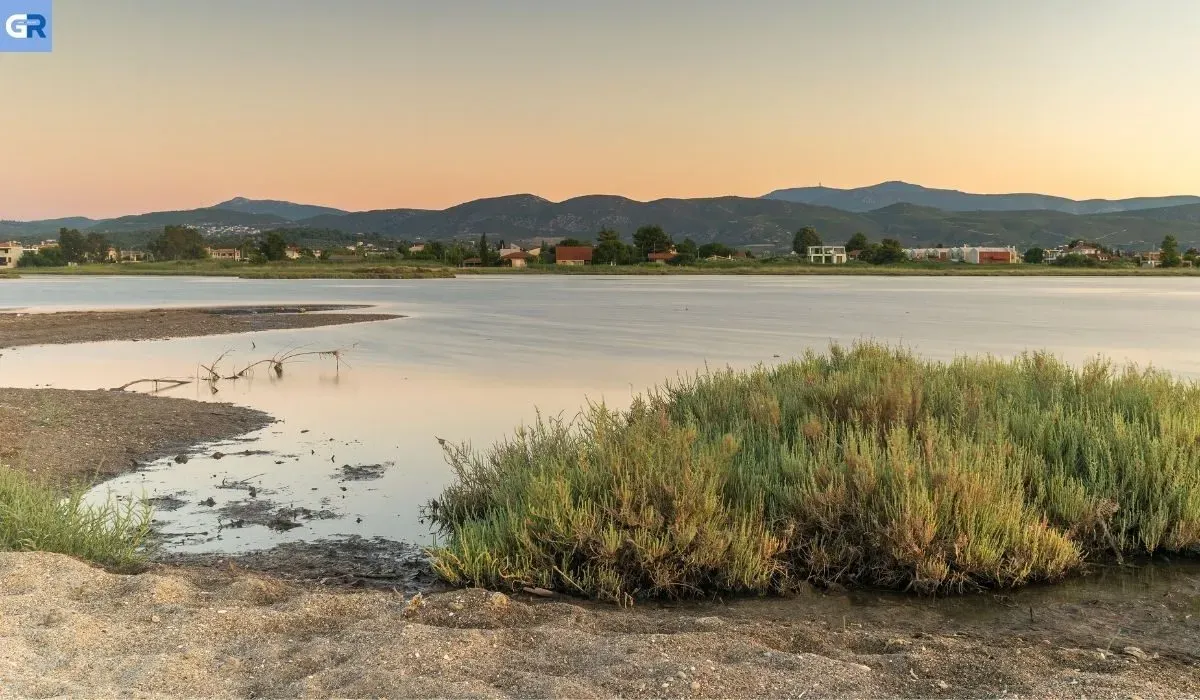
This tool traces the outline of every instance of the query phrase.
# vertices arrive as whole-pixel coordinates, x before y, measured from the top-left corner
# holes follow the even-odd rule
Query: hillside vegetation
[[[789,591],[802,582],[885,586],[927,592],[1013,586],[1062,578],[1089,560],[1156,553],[1200,551],[1200,388],[1152,370],[1116,369],[1099,359],[1078,371],[1043,353],[1008,360],[963,358],[947,364],[922,360],[903,350],[864,344],[749,372],[722,371],[701,375],[638,398],[627,412],[591,405],[574,421],[542,420],[483,453],[452,445],[446,454],[458,480],[430,505],[430,515],[443,531],[445,544],[432,550],[438,571],[452,584],[509,588],[536,586],[624,603],[643,598]]]

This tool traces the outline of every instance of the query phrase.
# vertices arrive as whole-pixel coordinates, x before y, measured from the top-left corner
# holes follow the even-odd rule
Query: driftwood
[[[114,387],[109,391],[124,391],[133,386],[145,383],[152,383],[154,386],[153,392],[157,392],[161,389],[168,389],[193,383],[192,380],[185,380],[158,378],[145,378],[132,381],[118,387]]]
[[[229,351],[224,352],[208,365],[199,365],[207,375],[202,379],[208,382],[212,393],[218,393],[217,384],[222,381],[234,381],[253,376],[254,370],[259,367],[266,366],[278,377],[282,377],[284,372],[284,365],[302,358],[313,356],[331,358],[335,360],[336,369],[340,372],[341,364],[345,363],[344,356],[348,349],[342,348],[327,350],[306,351],[299,348],[295,348],[288,350],[282,351],[269,358],[258,360],[247,365],[231,374],[223,374],[219,369],[220,362],[228,355]]]

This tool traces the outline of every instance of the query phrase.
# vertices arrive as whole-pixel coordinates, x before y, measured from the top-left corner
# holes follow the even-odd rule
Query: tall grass
[[[150,529],[150,508],[143,503],[90,505],[83,503],[84,489],[74,488],[65,497],[59,488],[42,483],[26,473],[0,465],[0,550],[19,551],[46,551],[70,555],[122,570],[135,569],[142,561],[142,548]]]
[[[885,586],[927,592],[1013,586],[1064,577],[1090,559],[1165,552],[1200,552],[1200,388],[1157,371],[1115,367],[1098,359],[1078,371],[1046,354],[1028,354],[1010,361],[962,358],[950,363],[927,362],[901,349],[862,344],[750,372],[718,371],[670,385],[636,400],[628,412],[591,405],[572,422],[540,420],[482,454],[464,446],[448,446],[448,460],[458,478],[429,509],[447,541],[433,550],[437,569],[450,583],[508,587],[535,585],[621,602],[648,597],[677,597],[712,593],[786,591],[802,581]]]

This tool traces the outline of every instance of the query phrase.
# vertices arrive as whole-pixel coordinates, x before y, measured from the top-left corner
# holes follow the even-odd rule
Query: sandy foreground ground
[[[825,697],[1197,697],[1200,693],[1199,649],[1168,634],[1172,607],[1162,607],[1158,626],[1141,612],[1133,623],[1143,631],[1113,641],[1110,625],[1123,615],[1119,605],[1085,614],[1073,606],[1036,610],[1044,624],[1014,633],[1026,611],[1014,611],[1014,620],[983,619],[954,622],[931,607],[848,606],[845,596],[814,593],[793,599],[621,609],[585,603],[517,599],[476,589],[417,597],[391,592],[347,592],[300,586],[238,572],[165,568],[134,576],[110,574],[64,556],[40,553],[0,553],[0,697]],[[1079,617],[1084,626],[1054,622],[1056,616]]]
[[[308,305],[304,306],[258,306],[160,309],[117,311],[89,311],[49,313],[0,313],[0,349],[28,345],[73,343],[118,340],[144,340],[199,336],[269,330],[307,328],[401,318],[392,314],[364,313],[327,313],[361,307],[338,305]]]

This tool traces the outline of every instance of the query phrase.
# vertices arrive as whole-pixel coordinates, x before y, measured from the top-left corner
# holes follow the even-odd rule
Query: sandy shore
[[[1091,619],[1093,632],[1031,628],[1015,635],[1012,620],[955,621],[927,605],[919,611],[849,605],[844,597],[813,594],[789,600],[628,609],[554,601],[531,603],[476,589],[435,594],[419,603],[393,592],[333,592],[230,571],[165,569],[134,576],[112,575],[60,555],[0,553],[0,696],[337,697],[1018,697],[1195,697],[1200,691],[1196,647],[1180,648],[1167,631],[1175,607],[1163,604],[1156,623],[1139,612],[1128,624],[1145,628],[1104,647],[1112,610],[1084,613],[1062,603],[1058,612]],[[1037,610],[1051,619],[1054,609]]]
[[[0,435],[10,436],[0,443],[0,461],[9,466],[35,473],[55,483],[76,481],[95,482],[135,468],[138,461],[186,450],[197,443],[234,437],[267,425],[272,420],[267,414],[251,409],[221,403],[206,403],[127,392],[0,388]]]
[[[296,329],[394,319],[401,317],[393,314],[365,313],[321,313],[365,307],[340,305],[308,305],[304,306],[257,306],[42,313],[0,313],[0,349],[28,345],[73,343],[118,340],[148,340],[236,333],[281,329]]]

